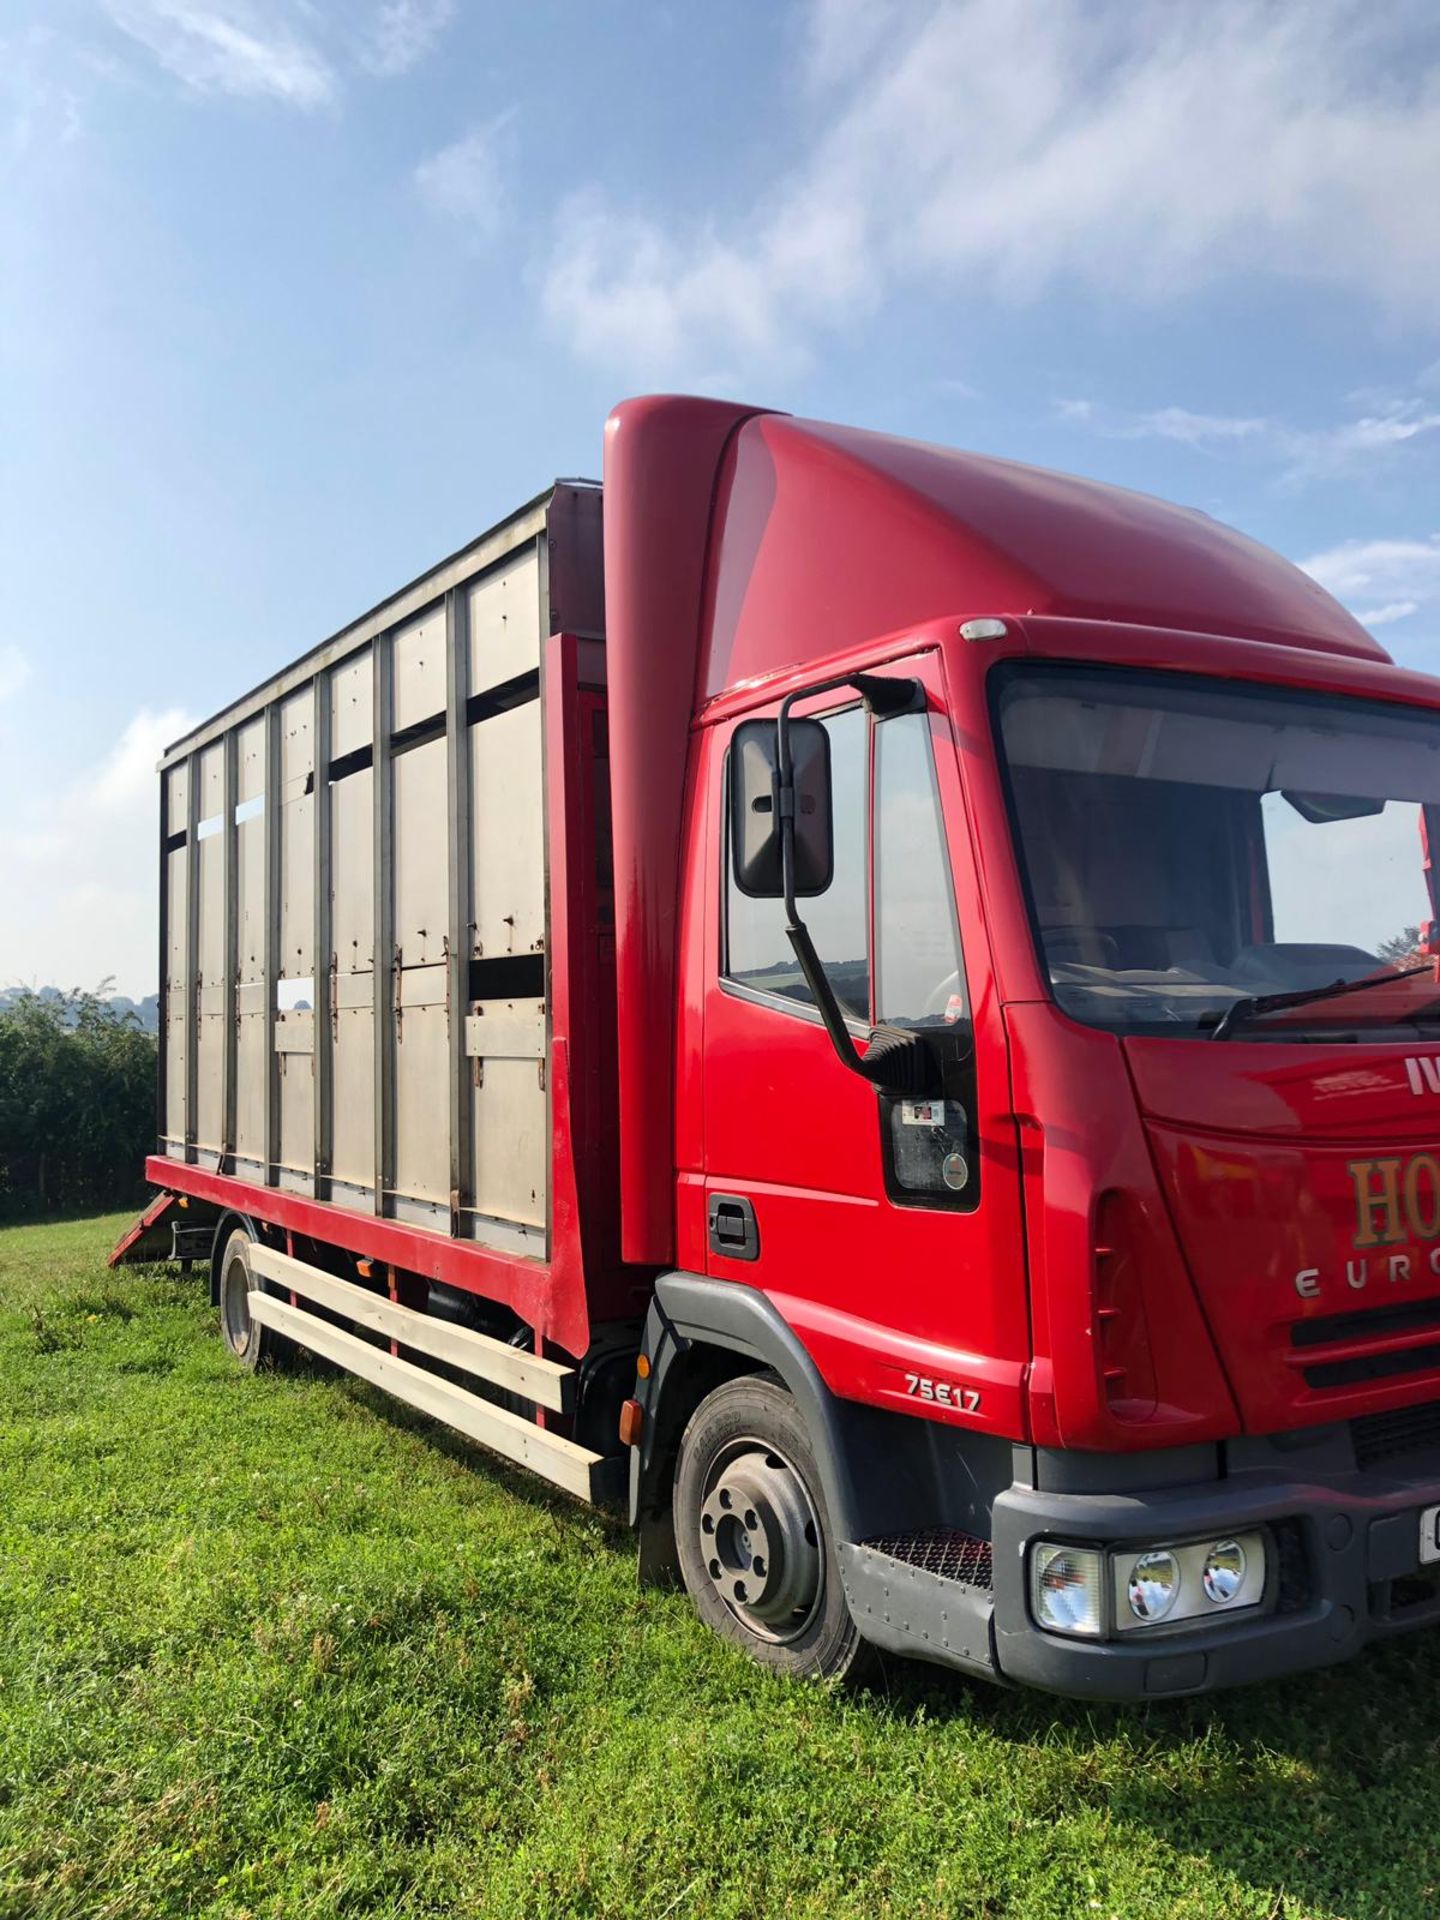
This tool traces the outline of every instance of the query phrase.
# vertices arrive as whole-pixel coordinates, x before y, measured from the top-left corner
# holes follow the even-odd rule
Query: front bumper
[[[1060,1493],[1013,1485],[993,1501],[989,1592],[907,1568],[865,1546],[844,1548],[842,1569],[860,1630],[883,1646],[968,1671],[1078,1697],[1125,1700],[1192,1694],[1333,1664],[1356,1654],[1369,1642],[1440,1621],[1440,1568],[1419,1565],[1419,1513],[1440,1501],[1440,1475],[1406,1480],[1355,1473],[1323,1485],[1251,1473],[1202,1484],[1123,1495]],[[1037,1628],[1030,1612],[1028,1562],[1031,1544],[1049,1539],[1100,1547],[1146,1546],[1204,1538],[1218,1540],[1257,1528],[1265,1531],[1270,1568],[1265,1603],[1254,1612],[1134,1631],[1100,1641],[1068,1637]]]

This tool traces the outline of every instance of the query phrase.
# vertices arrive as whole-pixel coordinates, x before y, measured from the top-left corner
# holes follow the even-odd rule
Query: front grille
[[[1273,1523],[1271,1530],[1276,1553],[1275,1588],[1276,1612],[1282,1614],[1300,1611],[1310,1603],[1312,1585],[1309,1560],[1300,1523],[1293,1519],[1282,1519]]]
[[[1349,1349],[1301,1365],[1302,1376],[1308,1388],[1324,1390],[1402,1376],[1440,1368],[1440,1298],[1325,1315],[1299,1322],[1291,1330],[1291,1347],[1300,1355],[1311,1349]],[[1391,1348],[1391,1342],[1434,1331],[1437,1338]],[[1390,1350],[1366,1351],[1367,1342]]]
[[[1359,1417],[1350,1424],[1357,1465],[1363,1469],[1372,1469],[1440,1449],[1440,1401]]]
[[[962,1532],[951,1530],[929,1530],[877,1537],[861,1543],[868,1548],[944,1578],[987,1591],[992,1585],[992,1543]]]

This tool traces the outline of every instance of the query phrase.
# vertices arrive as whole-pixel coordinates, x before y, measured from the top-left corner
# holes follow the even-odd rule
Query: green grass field
[[[1122,1713],[971,1686],[919,1667],[893,1667],[883,1689],[853,1698],[766,1677],[706,1635],[681,1596],[639,1593],[625,1529],[512,1473],[357,1384],[321,1374],[243,1377],[222,1350],[203,1284],[159,1270],[108,1275],[102,1258],[122,1222],[95,1220],[0,1231],[0,1915],[6,1920],[149,1920],[149,1916],[813,1916],[1318,1916],[1428,1920],[1440,1910],[1440,1644],[1427,1637],[1382,1650],[1336,1673],[1199,1702]]]

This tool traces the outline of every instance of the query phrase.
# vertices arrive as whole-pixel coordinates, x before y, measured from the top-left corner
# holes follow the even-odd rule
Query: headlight
[[[1264,1536],[1258,1531],[1218,1540],[1114,1550],[1109,1555],[1113,1627],[1121,1635],[1155,1627],[1198,1623],[1215,1614],[1233,1614],[1258,1607],[1265,1597],[1266,1557]]]
[[[1244,1586],[1247,1568],[1246,1554],[1242,1545],[1237,1540],[1229,1540],[1210,1547],[1202,1571],[1202,1583],[1208,1599],[1217,1606],[1232,1603]]]
[[[1181,1571],[1175,1556],[1165,1549],[1146,1553],[1134,1561],[1127,1578],[1126,1595],[1130,1610],[1137,1620],[1149,1623],[1160,1619],[1170,1612],[1181,1590]]]
[[[1102,1555],[1097,1549],[1040,1543],[1032,1549],[1031,1564],[1032,1611],[1038,1625],[1054,1632],[1095,1637],[1101,1632],[1101,1587]]]

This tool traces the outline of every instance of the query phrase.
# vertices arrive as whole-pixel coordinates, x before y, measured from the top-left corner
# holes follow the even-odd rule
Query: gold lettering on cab
[[[1434,1154],[1424,1153],[1403,1158],[1399,1156],[1352,1161],[1346,1166],[1352,1182],[1356,1209],[1356,1229],[1353,1242],[1356,1251],[1411,1241],[1428,1241],[1440,1238],[1440,1161]]]

